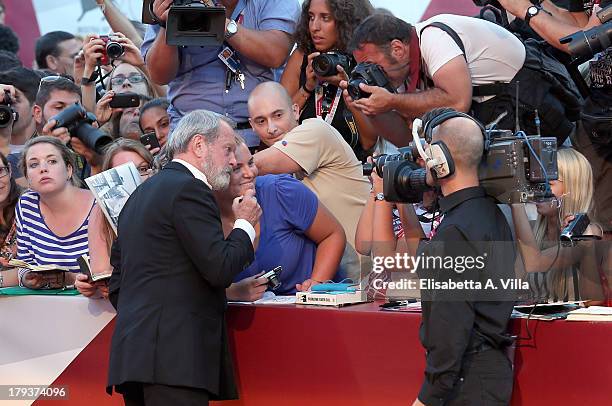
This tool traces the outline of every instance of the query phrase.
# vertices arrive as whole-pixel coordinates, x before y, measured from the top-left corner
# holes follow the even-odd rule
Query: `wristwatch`
[[[225,38],[226,40],[230,38],[236,34],[238,30],[238,24],[233,20],[229,20],[229,21],[226,27],[225,34]]]
[[[524,20],[527,25],[529,25],[531,18],[532,18],[539,14],[539,13],[542,9],[543,8],[539,5],[531,5],[527,10],[526,15]]]
[[[384,193],[378,193],[374,196],[374,200],[377,201],[383,201],[385,200],[384,195]]]

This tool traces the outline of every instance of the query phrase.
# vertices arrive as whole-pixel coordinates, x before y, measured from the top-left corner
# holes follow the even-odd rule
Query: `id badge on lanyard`
[[[227,66],[225,85],[225,92],[228,93],[233,83],[238,81],[242,90],[244,90],[246,77],[241,68],[241,63],[235,50],[226,42],[224,42],[224,47],[217,57]],[[235,20],[237,24],[242,25],[244,21],[244,5],[242,9]]]
[[[317,118],[322,118],[323,112],[324,93],[324,89],[320,86],[318,86],[315,91],[315,112]],[[342,96],[342,89],[338,88],[328,113],[324,120],[331,125],[337,110],[340,100]]]

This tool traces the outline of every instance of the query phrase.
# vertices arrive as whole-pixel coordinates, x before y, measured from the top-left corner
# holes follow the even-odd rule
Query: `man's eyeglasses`
[[[3,178],[10,174],[10,167],[4,166],[0,166],[0,178]]]
[[[152,173],[152,169],[150,165],[142,165],[138,167],[137,168],[140,176],[148,176]]]
[[[72,76],[68,75],[50,75],[52,76],[48,76],[41,78],[38,89],[39,93],[42,87],[42,86],[61,81],[72,82],[74,85],[75,81]]]
[[[145,79],[143,75],[138,73],[134,73],[126,77],[125,75],[117,75],[112,78],[111,81],[112,86],[119,86],[123,84],[126,79],[132,84],[142,83]]]

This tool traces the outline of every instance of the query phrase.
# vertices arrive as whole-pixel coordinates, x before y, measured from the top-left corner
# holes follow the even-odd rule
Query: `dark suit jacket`
[[[224,313],[226,306],[225,288],[229,286],[236,275],[252,261],[254,256],[252,244],[245,230],[236,229],[224,240],[219,210],[210,188],[192,175],[181,163],[171,162],[158,174],[137,188],[127,202],[120,215],[118,230],[119,237],[113,246],[111,260],[114,270],[110,283],[110,299],[117,310],[116,325],[111,345],[108,389],[115,385],[120,392],[122,383],[135,382],[182,386],[205,389],[216,398],[235,398],[236,394],[225,329]]]

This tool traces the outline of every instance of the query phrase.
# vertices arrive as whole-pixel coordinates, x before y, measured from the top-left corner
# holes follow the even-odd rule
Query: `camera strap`
[[[316,117],[321,119],[324,112],[323,106],[324,98],[324,90],[323,86],[318,86],[315,90],[315,109]],[[331,125],[335,115],[338,108],[339,103],[342,96],[342,89],[338,88],[335,96],[331,104],[329,111],[325,117],[324,121]]]

